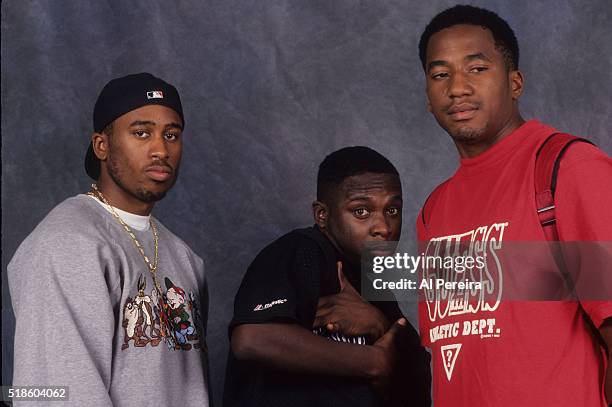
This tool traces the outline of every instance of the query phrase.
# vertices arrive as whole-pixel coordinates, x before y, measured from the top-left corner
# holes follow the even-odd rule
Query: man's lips
[[[168,166],[158,165],[154,165],[146,168],[146,172],[149,176],[151,178],[156,181],[162,182],[167,180],[171,177],[173,172],[172,168]]]
[[[457,121],[468,120],[474,117],[478,109],[477,105],[469,103],[462,103],[455,105],[451,106],[447,111],[447,113],[453,120]]]

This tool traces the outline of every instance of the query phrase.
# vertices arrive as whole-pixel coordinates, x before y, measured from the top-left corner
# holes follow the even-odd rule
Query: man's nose
[[[373,222],[370,230],[370,234],[375,237],[381,237],[387,240],[391,234],[391,228],[387,218],[384,214],[380,213],[381,214],[376,214],[373,218]]]
[[[460,97],[473,94],[473,89],[469,80],[465,73],[461,72],[456,72],[451,75],[449,85],[449,96],[454,97]]]
[[[166,142],[164,138],[163,134],[157,134],[152,137],[150,145],[150,151],[151,157],[159,159],[166,160],[169,158],[169,153]]]

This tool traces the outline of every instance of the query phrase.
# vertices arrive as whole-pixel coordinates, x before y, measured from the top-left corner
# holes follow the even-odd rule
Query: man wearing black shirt
[[[401,230],[402,191],[398,173],[392,164],[380,154],[366,147],[347,147],[331,154],[320,164],[317,185],[317,199],[313,204],[315,226],[290,232],[263,249],[249,267],[235,299],[234,317],[229,327],[231,342],[224,397],[225,407],[276,406],[429,406],[429,357],[419,344],[418,333],[404,320],[396,302],[366,302],[359,294],[361,252],[367,243],[398,241]]]

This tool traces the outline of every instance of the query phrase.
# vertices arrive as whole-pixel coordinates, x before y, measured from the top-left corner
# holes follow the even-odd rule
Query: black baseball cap
[[[184,120],[181,102],[177,89],[172,85],[148,73],[138,73],[114,79],[107,83],[102,90],[94,106],[93,119],[94,132],[101,133],[105,127],[124,114],[146,105],[163,105],[176,111],[184,125]],[[85,159],[85,170],[91,178],[97,180],[100,174],[100,163],[93,151],[91,141]]]

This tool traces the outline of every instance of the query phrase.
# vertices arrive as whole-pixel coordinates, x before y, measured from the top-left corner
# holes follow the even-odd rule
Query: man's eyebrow
[[[165,127],[166,129],[171,128],[176,128],[182,130],[183,130],[183,128],[181,124],[174,122],[170,122],[172,123],[168,123]]]
[[[437,66],[446,66],[449,64],[445,61],[441,60],[433,60],[435,61],[431,61],[427,66],[427,71],[428,71]]]
[[[130,123],[129,127],[137,126],[141,126],[150,125],[155,126],[156,124],[155,122],[151,121],[146,121],[148,120],[143,121],[139,120],[133,121],[135,122]]]
[[[464,59],[467,61],[479,60],[483,60],[491,63],[491,59],[481,52],[476,53],[467,55]],[[435,60],[430,62],[427,66],[427,71],[428,71],[435,67],[440,66],[448,66],[448,62],[447,62],[443,60]]]
[[[369,201],[373,198],[370,196],[364,195],[360,195],[350,196],[350,192],[348,198],[349,203],[350,202],[355,201]],[[396,200],[404,202],[401,195],[395,195],[390,199],[392,200]]]
[[[155,126],[156,122],[148,120],[137,120],[130,123],[129,127],[140,126]],[[169,128],[176,128],[182,130],[183,128],[181,124],[174,122],[172,122],[165,125],[164,128],[168,129]]]
[[[368,201],[373,198],[366,195],[355,195],[351,196],[350,191],[348,194],[348,198],[349,202],[352,201]]]
[[[478,53],[467,55],[465,58],[465,60],[469,61],[478,60],[483,60],[489,62],[491,62],[491,59],[481,52],[478,52]]]

